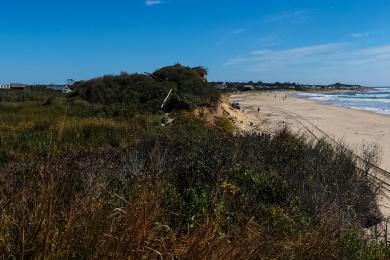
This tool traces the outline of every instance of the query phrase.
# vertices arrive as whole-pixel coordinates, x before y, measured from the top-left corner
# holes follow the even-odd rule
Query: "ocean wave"
[[[385,91],[389,92],[390,91],[390,87],[378,87],[380,88],[375,88],[375,90],[380,91]]]
[[[370,107],[356,107],[350,106],[352,107],[346,107],[349,108],[357,110],[360,110],[369,111],[377,113],[382,114],[390,115],[390,109],[382,109]]]
[[[367,93],[365,94],[358,94],[351,96],[348,97],[362,97],[379,98],[390,98],[390,93]]]
[[[386,103],[390,103],[390,99],[382,98],[349,98],[337,97],[324,96],[320,97],[314,97],[308,98],[313,100],[328,101],[336,101],[341,102],[339,101],[354,102],[367,102]]]
[[[298,93],[297,96],[304,97],[311,97],[320,96],[323,94],[308,93]]]
[[[322,94],[306,93],[302,93],[297,96],[308,98],[318,98],[337,99],[349,99],[354,100],[363,98],[366,99],[390,99],[390,93],[369,93],[361,94],[363,93],[345,94]]]
[[[382,114],[390,115],[390,88],[389,87],[385,88],[378,88],[368,92],[358,92],[336,93],[301,93],[297,96],[311,100],[317,101],[325,104],[336,105],[334,106],[342,107],[359,110],[369,111],[377,113]]]

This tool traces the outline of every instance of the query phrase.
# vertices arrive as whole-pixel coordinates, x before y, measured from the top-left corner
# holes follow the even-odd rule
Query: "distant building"
[[[10,89],[21,90],[23,90],[27,88],[27,85],[26,84],[16,83],[11,83],[10,85]]]
[[[246,86],[241,86],[239,89],[243,91],[249,91],[254,90],[254,89],[253,85],[244,85]]]
[[[0,89],[10,89],[11,88],[11,84],[0,84]]]
[[[225,90],[227,87],[226,83],[221,83],[223,84],[218,84],[214,86],[215,89],[220,90]]]
[[[272,88],[268,86],[264,86],[258,85],[260,86],[254,86],[254,89],[257,90],[268,90]]]
[[[23,90],[27,88],[27,85],[25,84],[15,83],[11,83],[9,84],[0,84],[0,89],[12,89]]]

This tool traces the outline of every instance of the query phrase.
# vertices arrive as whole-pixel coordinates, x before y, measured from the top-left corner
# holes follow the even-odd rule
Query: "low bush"
[[[376,187],[364,177],[347,150],[333,147],[323,142],[316,143],[283,131],[275,136],[260,134],[231,135],[217,127],[206,127],[203,122],[185,115],[176,119],[174,124],[143,136],[124,150],[115,144],[100,152],[96,150],[69,153],[58,159],[9,162],[1,168],[0,225],[0,250],[2,257],[29,258],[124,258],[159,257],[235,259],[266,258],[326,259],[361,256],[363,250],[376,257],[385,256],[388,252],[385,246],[365,244],[361,231],[361,220],[377,210],[375,206]],[[94,128],[89,136],[93,136],[101,131]],[[83,135],[90,130],[74,130]],[[107,135],[102,140],[109,140]]]
[[[204,69],[199,67],[195,68],[185,67],[178,64],[173,66],[161,68],[152,74],[131,74],[123,73],[117,76],[107,76],[77,83],[73,87],[73,92],[68,96],[71,98],[80,98],[89,102],[103,104],[117,115],[123,115],[130,113],[158,112],[164,100],[170,91],[173,91],[164,108],[165,111],[180,110],[190,110],[200,106],[209,106],[214,105],[219,98],[219,94],[213,90],[209,83],[204,79],[208,72]]]

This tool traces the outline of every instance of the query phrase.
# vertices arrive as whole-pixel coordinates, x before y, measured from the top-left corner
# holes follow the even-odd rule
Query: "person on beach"
[[[258,114],[260,112],[260,108],[258,106]]]

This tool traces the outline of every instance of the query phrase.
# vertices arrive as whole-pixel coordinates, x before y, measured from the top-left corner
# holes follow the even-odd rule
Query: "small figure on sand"
[[[258,107],[257,111],[258,109],[258,114],[260,111],[260,107]]]

